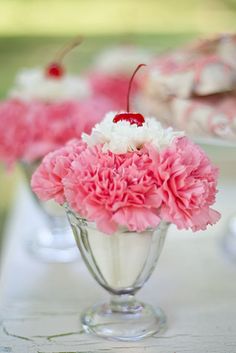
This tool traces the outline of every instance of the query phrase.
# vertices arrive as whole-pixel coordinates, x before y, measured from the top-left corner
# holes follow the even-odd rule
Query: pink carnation
[[[90,220],[96,221],[98,228],[107,233],[112,233],[116,230],[118,225],[127,226],[129,230],[142,231],[149,227],[154,227],[158,225],[160,221],[158,214],[158,208],[161,204],[161,200],[153,173],[151,169],[152,163],[147,152],[137,152],[118,155],[111,152],[103,153],[100,145],[99,147],[88,148],[82,153],[78,157],[71,165],[71,170],[68,175],[64,178],[63,182],[65,189],[65,196],[70,206],[77,212],[81,214]]]
[[[84,121],[80,121],[79,114],[79,102],[70,101],[72,102],[67,102],[48,104],[36,102],[30,103],[28,106],[28,110],[26,118],[28,122],[31,131],[30,138],[30,148],[27,149],[22,157],[25,160],[29,162],[40,159],[49,152],[61,147],[69,140],[75,137],[79,137],[83,130]],[[79,128],[75,129],[77,124],[82,128],[79,132]]]
[[[9,163],[12,163],[18,160],[23,160],[30,163],[39,160],[48,153],[62,146],[68,141],[73,138],[80,138],[82,132],[89,133],[94,125],[101,120],[105,113],[111,109],[113,105],[112,101],[103,97],[92,97],[80,102],[72,101],[49,104],[41,102],[31,102],[29,103],[11,100],[5,102],[0,105],[0,159]]]
[[[176,224],[179,229],[186,229],[190,228],[194,231],[206,229],[206,225],[215,223],[220,219],[220,214],[209,207],[215,202],[215,198],[218,172],[217,168],[212,165],[204,152],[200,148],[185,137],[174,140],[172,145],[159,154],[155,152],[153,156],[156,177],[160,186],[159,191],[162,201],[161,211],[160,214],[161,218],[172,223]]]
[[[94,125],[101,120],[107,110],[110,109],[110,101],[102,98],[89,98],[80,102],[72,101],[52,104],[36,103],[32,104],[29,108],[29,113],[34,122],[33,126],[31,146],[25,153],[24,157],[28,162],[42,157],[48,153],[64,145],[68,141],[73,138],[80,138],[82,133],[82,132],[89,133]]]
[[[27,145],[27,124],[25,120],[25,115],[27,110],[27,106],[23,102],[13,101],[8,101],[0,103],[0,160],[4,161],[7,165],[11,165],[16,160],[21,157]]]
[[[89,220],[96,222],[98,229],[109,234],[115,232],[119,226],[124,226],[133,231],[143,231],[149,227],[156,227],[161,220],[176,224],[179,229],[204,230],[208,224],[214,224],[220,217],[219,213],[209,208],[215,201],[217,174],[217,169],[210,162],[203,151],[184,136],[183,138],[176,138],[170,146],[160,152],[153,146],[149,145],[137,151],[120,154],[115,154],[110,151],[103,153],[101,144],[90,148],[82,142],[74,142],[59,150],[48,155],[35,173],[32,180],[32,188],[41,199],[46,200],[51,198],[60,203],[67,202],[73,210]]]
[[[64,188],[62,183],[62,179],[66,176],[69,170],[72,160],[78,155],[86,148],[86,144],[81,141],[74,140],[70,142],[64,147],[52,152],[45,156],[42,162],[32,177],[31,184],[32,189],[40,199],[45,201],[51,199],[53,199],[60,204],[63,204],[65,201],[64,192]]]
[[[95,96],[99,95],[100,96],[109,97],[110,100],[112,100],[113,104],[112,110],[121,110],[125,109],[126,105],[127,98],[127,94],[130,77],[125,75],[117,74],[112,75],[96,72],[95,72],[90,75],[90,82],[93,92]],[[132,87],[132,93],[135,94],[138,89],[138,85],[136,81],[134,81]]]

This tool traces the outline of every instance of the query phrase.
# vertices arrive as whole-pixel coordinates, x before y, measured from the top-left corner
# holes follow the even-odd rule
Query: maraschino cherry
[[[64,74],[64,69],[62,65],[57,62],[51,62],[46,69],[46,76],[50,77],[51,78],[56,78],[54,79],[61,78]]]
[[[82,37],[78,37],[71,43],[70,43],[63,48],[58,54],[56,57],[56,60],[50,63],[46,68],[45,73],[47,77],[54,79],[59,79],[63,76],[65,72],[64,68],[62,64],[62,61],[67,53],[71,51],[72,49],[76,47],[82,43],[83,39]]]
[[[132,83],[137,72],[141,67],[146,66],[145,64],[139,64],[133,73],[129,82],[129,84],[127,96],[127,112],[121,113],[116,114],[113,120],[114,123],[116,123],[120,121],[128,121],[131,125],[135,124],[139,127],[142,126],[145,121],[145,120],[142,114],[138,113],[131,113],[130,110],[130,104],[129,104],[131,88],[132,87]]]

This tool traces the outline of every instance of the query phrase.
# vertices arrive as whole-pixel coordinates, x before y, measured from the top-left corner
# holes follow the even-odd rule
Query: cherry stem
[[[141,67],[146,66],[148,65],[144,64],[139,64],[136,68],[131,77],[129,83],[127,95],[127,111],[129,114],[130,110],[130,94],[132,86],[133,81],[136,74]]]
[[[83,37],[82,36],[78,36],[72,41],[66,45],[59,51],[55,58],[57,63],[61,63],[64,58],[66,54],[76,47],[80,45],[83,41]]]

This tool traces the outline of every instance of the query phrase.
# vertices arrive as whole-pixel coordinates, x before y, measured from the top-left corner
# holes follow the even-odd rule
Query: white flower
[[[146,50],[135,46],[129,45],[124,45],[122,46],[112,47],[104,51],[99,55],[98,55],[94,64],[95,69],[101,72],[108,74],[119,74],[130,75],[134,70],[138,64],[142,63],[147,64],[150,62],[152,55]]]
[[[114,112],[109,112],[105,117],[101,123],[95,125],[90,135],[82,134],[82,139],[90,146],[102,144],[104,152],[108,150],[116,154],[120,154],[140,149],[144,145],[149,143],[155,146],[159,151],[171,144],[174,138],[184,136],[184,133],[180,131],[174,131],[171,127],[167,128],[163,128],[161,124],[154,118],[145,118],[145,121],[141,127],[134,124],[131,125],[128,121],[120,121],[116,123],[112,122],[116,113]]]
[[[59,79],[50,78],[46,76],[43,70],[39,69],[25,69],[18,74],[16,78],[15,85],[9,93],[9,97],[20,99],[26,101],[36,100],[46,102],[56,102],[68,100],[78,99],[82,99],[90,95],[90,88],[88,83],[86,80],[79,77],[66,74]]]

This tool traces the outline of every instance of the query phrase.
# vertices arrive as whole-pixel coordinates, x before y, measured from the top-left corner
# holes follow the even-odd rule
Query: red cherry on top
[[[46,76],[50,78],[56,79],[60,79],[64,74],[64,70],[62,66],[58,63],[56,62],[52,62],[46,69]]]
[[[114,123],[116,123],[120,121],[128,121],[131,125],[136,124],[138,126],[142,126],[145,121],[145,120],[142,114],[138,113],[132,113],[127,112],[123,113],[116,114],[113,120]]]
[[[116,123],[120,121],[128,121],[131,125],[135,124],[139,127],[142,126],[145,121],[145,120],[142,114],[138,113],[131,113],[129,110],[129,103],[130,93],[132,85],[133,80],[137,71],[143,66],[147,66],[144,64],[139,64],[133,73],[129,82],[129,84],[127,96],[127,112],[121,113],[116,114],[113,120],[114,123]]]

